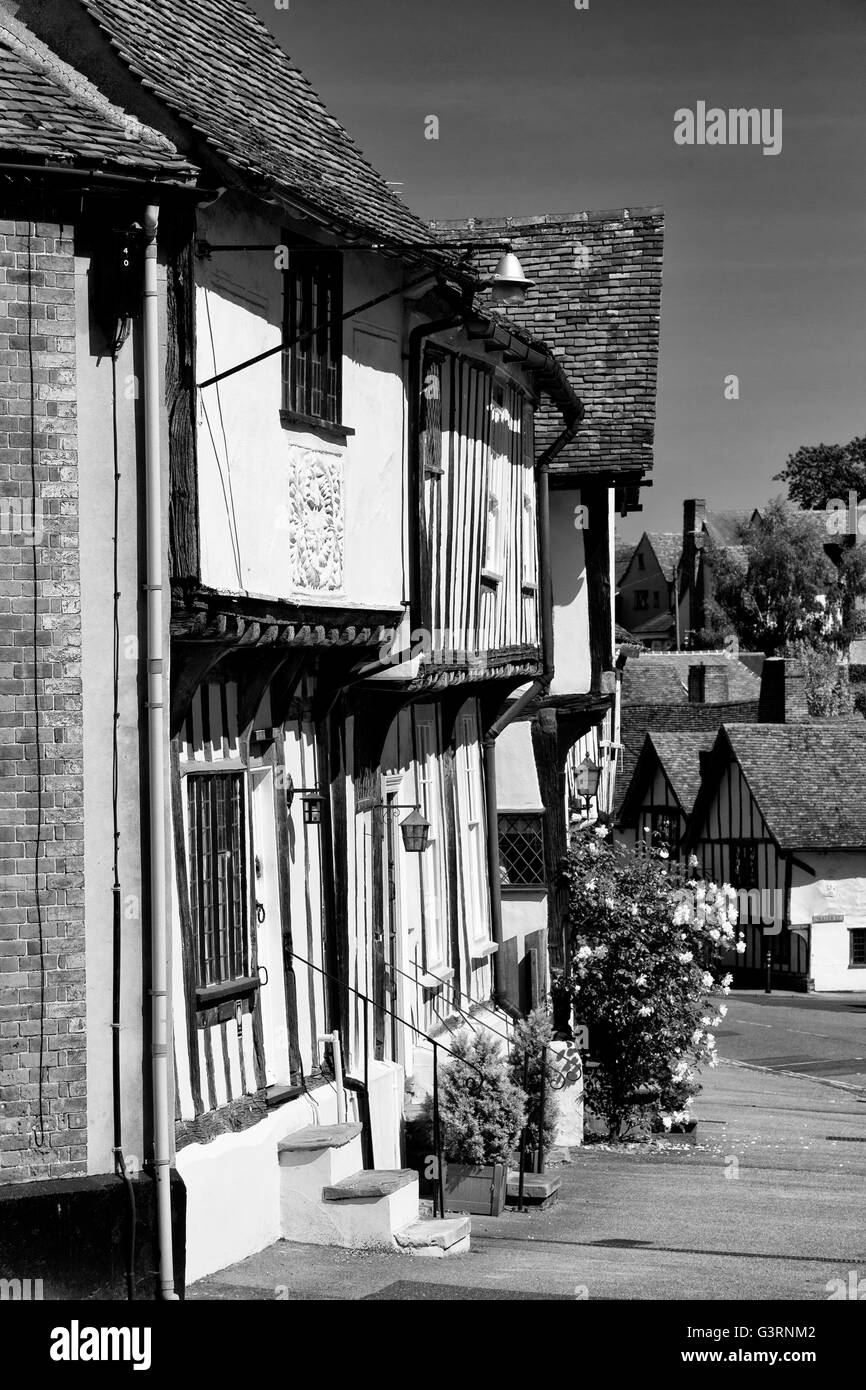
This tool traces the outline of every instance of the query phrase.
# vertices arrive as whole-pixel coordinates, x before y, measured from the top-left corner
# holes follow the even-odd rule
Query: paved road
[[[764,1067],[771,1071],[832,1079],[843,1084],[866,1088],[866,994],[806,995],[775,993],[769,996],[761,992],[743,992],[730,996],[726,1025],[717,1031],[720,1055]]]
[[[857,1002],[740,996],[734,996],[721,1048],[728,1060],[705,1074],[705,1090],[696,1105],[701,1143],[692,1148],[610,1150],[598,1145],[571,1151],[557,1207],[527,1216],[511,1212],[498,1219],[473,1218],[472,1250],[460,1258],[433,1260],[281,1243],[195,1286],[188,1296],[203,1299],[348,1299],[463,1300],[578,1299],[827,1300],[834,1280],[866,1279],[866,1092],[853,1087],[865,1074],[853,1069],[863,1017]],[[832,1070],[822,1078],[789,1071],[792,1056]]]

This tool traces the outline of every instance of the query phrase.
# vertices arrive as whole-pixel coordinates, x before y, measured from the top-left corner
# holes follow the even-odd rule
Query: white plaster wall
[[[591,663],[589,641],[589,615],[583,531],[575,526],[575,509],[581,502],[580,490],[550,491],[550,538],[553,597],[554,651],[555,676],[551,688],[552,694],[577,694],[589,692],[591,684]]]
[[[814,878],[795,865],[792,878],[790,918],[792,925],[812,923],[810,973],[816,991],[866,991],[866,970],[849,966],[849,937],[851,928],[866,929],[866,851],[857,853],[835,852],[823,854],[803,854],[797,855],[816,870]],[[845,918],[840,922],[813,922],[814,916],[837,914]]]
[[[540,811],[544,809],[539,787],[533,748],[530,721],[518,721],[506,727],[496,741],[496,762],[497,804],[500,810],[531,810]]]
[[[403,598],[404,570],[402,546],[405,403],[401,350],[402,302],[400,295],[344,324],[342,423],[356,432],[345,440],[281,423],[281,353],[277,354],[200,393],[198,443],[202,582],[223,591],[305,599],[314,603],[376,607],[399,606]],[[282,277],[270,252],[216,253],[210,261],[197,261],[196,321],[199,382],[280,343],[283,307]],[[327,589],[306,583],[302,573],[290,563],[293,517],[290,477],[312,454],[337,474],[342,490],[342,575]],[[201,216],[199,232],[213,244],[281,244],[281,224],[252,217],[221,201]],[[344,256],[344,311],[396,287],[398,271],[372,254]],[[308,538],[316,549],[331,525],[324,512],[307,527]]]

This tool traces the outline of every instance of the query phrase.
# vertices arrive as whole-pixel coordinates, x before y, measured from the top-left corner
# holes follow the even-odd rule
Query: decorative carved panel
[[[310,449],[294,449],[291,454],[289,466],[289,551],[293,589],[313,593],[342,591],[343,586],[343,562],[344,528],[342,460],[336,455]]]

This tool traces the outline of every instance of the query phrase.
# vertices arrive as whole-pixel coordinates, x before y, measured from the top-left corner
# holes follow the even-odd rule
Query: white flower
[[[690,964],[693,960],[693,954],[690,952],[683,952],[678,955],[678,959],[681,964],[686,965]]]
[[[721,936],[721,932],[717,928],[713,928],[708,933],[711,940],[715,941],[719,941]]]
[[[638,1011],[639,1016],[644,1017],[650,1016],[653,1012],[653,1008],[651,1006],[644,1004],[646,1005],[642,1005]]]
[[[597,881],[593,878],[586,882],[585,886],[588,891],[591,891],[595,890]]]
[[[595,833],[598,837],[603,839],[607,836],[609,832],[607,826],[600,826],[595,828]]]
[[[660,859],[666,860],[670,858],[669,852],[666,849],[662,848],[658,851]]]
[[[706,1036],[706,1045],[711,1049],[709,1050],[714,1051],[716,1046],[716,1042],[715,1035],[709,1032],[708,1032]]]
[[[691,914],[689,906],[685,900],[681,900],[677,905],[673,917],[673,925],[678,927],[683,925],[689,921]]]
[[[727,1015],[728,1009],[726,1005],[720,1005],[718,1008],[718,1014],[720,1019],[724,1019]]]
[[[701,980],[703,988],[708,990],[713,988],[715,982],[711,972],[704,971],[702,975]]]
[[[582,945],[577,952],[577,960],[585,960],[591,957],[593,953],[592,948],[587,945]]]
[[[636,980],[635,983],[637,987],[644,987],[647,982],[647,977],[645,974],[641,974]]]
[[[733,979],[733,974],[728,973],[722,978],[721,985],[724,987],[730,987],[732,983]]]
[[[688,868],[698,868],[698,860],[696,855],[693,853],[689,855],[688,864]]]
[[[595,948],[594,954],[597,959],[603,959],[607,957],[608,953],[608,947],[604,943]]]
[[[606,897],[604,900],[604,906],[609,910],[614,910],[615,906],[615,900],[611,897]]]
[[[698,1028],[693,1031],[692,1040],[693,1045],[697,1045],[701,1042],[703,1035],[702,1029]]]
[[[746,950],[746,946],[745,942],[737,941],[735,948],[738,954],[744,954]]]
[[[700,1020],[701,1024],[705,1027],[710,1027],[712,1024],[712,1018],[708,1015],[703,1015]]]

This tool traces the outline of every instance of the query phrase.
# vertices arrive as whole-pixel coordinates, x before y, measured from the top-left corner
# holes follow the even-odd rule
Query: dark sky
[[[387,179],[403,182],[402,195],[423,217],[537,213],[662,205],[667,213],[654,485],[627,531],[679,528],[683,496],[701,496],[717,507],[758,504],[781,489],[771,478],[799,443],[846,441],[866,429],[866,0],[593,0],[584,12],[561,0],[290,0],[289,11],[277,10],[272,0],[251,1],[328,105]],[[673,143],[674,111],[701,101],[711,106],[783,109],[783,149],[776,158],[757,147],[682,147]],[[424,139],[424,119],[434,113],[440,120],[440,140]],[[740,400],[724,400],[724,377],[739,375]]]

